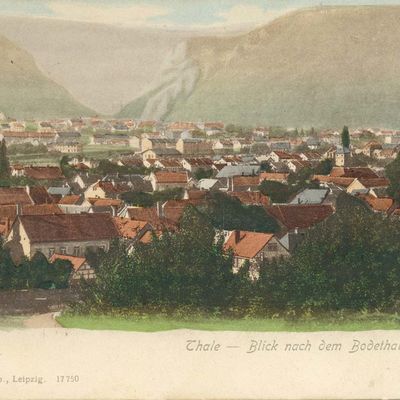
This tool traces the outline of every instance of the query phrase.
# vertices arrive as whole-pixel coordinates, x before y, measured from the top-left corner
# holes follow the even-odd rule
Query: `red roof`
[[[233,185],[236,186],[258,186],[259,184],[260,179],[259,176],[235,176],[231,179],[233,179]]]
[[[156,181],[159,183],[187,183],[188,181],[188,176],[186,172],[169,172],[159,171],[155,173]]]
[[[288,173],[278,173],[262,172],[259,177],[260,182],[265,181],[263,180],[280,181],[286,181],[289,175]]]
[[[46,215],[21,215],[18,217],[31,243],[53,242],[76,241],[87,241],[110,240],[119,236],[119,234],[109,214],[68,214]]]
[[[274,236],[273,234],[253,232],[247,231],[233,231],[230,235],[225,245],[225,249],[232,249],[235,256],[251,259],[255,257],[268,243]]]
[[[333,167],[333,168],[330,174],[331,177],[335,177],[358,178],[376,178],[380,177],[370,168],[366,167],[355,167],[351,168],[343,167]]]
[[[225,193],[232,197],[234,197],[238,199],[242,204],[249,205],[265,206],[269,205],[270,201],[269,197],[262,194],[261,192],[257,191],[233,191]]]
[[[14,187],[0,187],[0,205],[32,204],[32,200],[28,194],[26,188]]]
[[[49,261],[53,263],[57,260],[63,260],[70,261],[74,270],[74,271],[78,271],[81,266],[86,262],[86,258],[68,255],[54,253],[51,257]]]
[[[128,218],[114,217],[113,219],[116,226],[121,237],[125,238],[132,239],[136,238],[141,231],[149,224],[145,221],[132,220]]]
[[[65,178],[60,168],[58,167],[47,166],[47,167],[32,166],[30,167],[26,167],[24,168],[25,174],[27,177],[38,180],[56,180]]]
[[[321,222],[331,215],[335,211],[331,205],[308,205],[286,204],[284,205],[276,205],[265,208],[267,212],[276,219],[289,230],[297,228],[309,228],[316,224]]]

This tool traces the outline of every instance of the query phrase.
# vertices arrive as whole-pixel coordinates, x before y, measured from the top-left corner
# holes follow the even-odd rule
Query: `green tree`
[[[260,184],[259,189],[262,194],[266,195],[270,198],[273,203],[283,203],[287,202],[292,194],[290,187],[286,184],[281,183],[276,181],[271,181],[265,180]]]
[[[341,138],[342,144],[344,148],[349,148],[350,146],[350,137],[349,130],[347,126],[344,126],[341,134]]]
[[[3,138],[0,145],[0,178],[2,179],[9,178],[10,176],[10,166],[8,157],[7,152],[7,146],[4,138]]]
[[[273,283],[275,287],[272,299],[270,292],[263,294],[269,298],[271,306],[276,305],[282,309],[293,308],[300,311],[311,309],[315,311],[348,309],[353,310],[373,310],[377,309],[386,310],[396,306],[400,293],[400,241],[400,221],[390,220],[372,212],[356,199],[346,194],[340,194],[338,200],[336,213],[310,230],[291,258],[281,263],[278,270],[273,271]],[[267,286],[268,291],[272,288]]]
[[[244,205],[237,199],[220,192],[211,192],[207,200],[207,204],[201,209],[210,220],[213,226],[218,229],[235,230],[242,230],[262,232],[276,232],[280,229],[277,223],[272,217],[268,215],[263,207],[259,206],[248,206]]]
[[[394,160],[386,166],[385,170],[385,174],[388,179],[390,183],[388,189],[388,194],[394,198],[397,202],[400,202],[400,154],[396,156],[398,157]]]
[[[330,174],[333,167],[333,161],[330,159],[326,159],[322,161],[315,167],[314,173],[318,175],[328,175]]]
[[[204,179],[207,178],[211,178],[213,173],[214,172],[210,169],[198,168],[194,174],[195,179],[198,180]]]

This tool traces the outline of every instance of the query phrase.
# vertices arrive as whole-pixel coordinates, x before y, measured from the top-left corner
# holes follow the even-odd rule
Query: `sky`
[[[45,17],[76,21],[95,22],[124,26],[164,27],[170,29],[186,29],[235,28],[247,25],[262,25],[285,13],[304,7],[338,5],[400,5],[400,0],[259,0],[0,0],[0,15]]]

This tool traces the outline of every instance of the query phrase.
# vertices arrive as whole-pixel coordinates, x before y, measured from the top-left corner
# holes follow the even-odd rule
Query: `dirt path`
[[[57,322],[53,316],[55,314],[51,313],[48,313],[44,314],[38,314],[27,318],[24,322],[24,327],[27,328],[61,328],[61,325]]]

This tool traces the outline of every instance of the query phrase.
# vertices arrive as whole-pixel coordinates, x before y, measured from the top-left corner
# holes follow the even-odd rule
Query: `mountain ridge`
[[[198,37],[187,40],[187,57],[198,67],[199,75],[192,91],[185,96],[179,96],[162,118],[168,120],[222,120],[235,123],[281,125],[293,127],[340,127],[346,124],[353,126],[363,125],[400,127],[400,116],[397,112],[400,102],[400,6],[332,6],[296,10],[248,33],[231,37]]]
[[[0,35],[0,111],[8,116],[21,119],[40,118],[75,117],[93,115],[94,111],[78,103],[67,90],[46,77],[37,67],[33,58],[29,53],[15,45],[14,43],[5,37]]]

